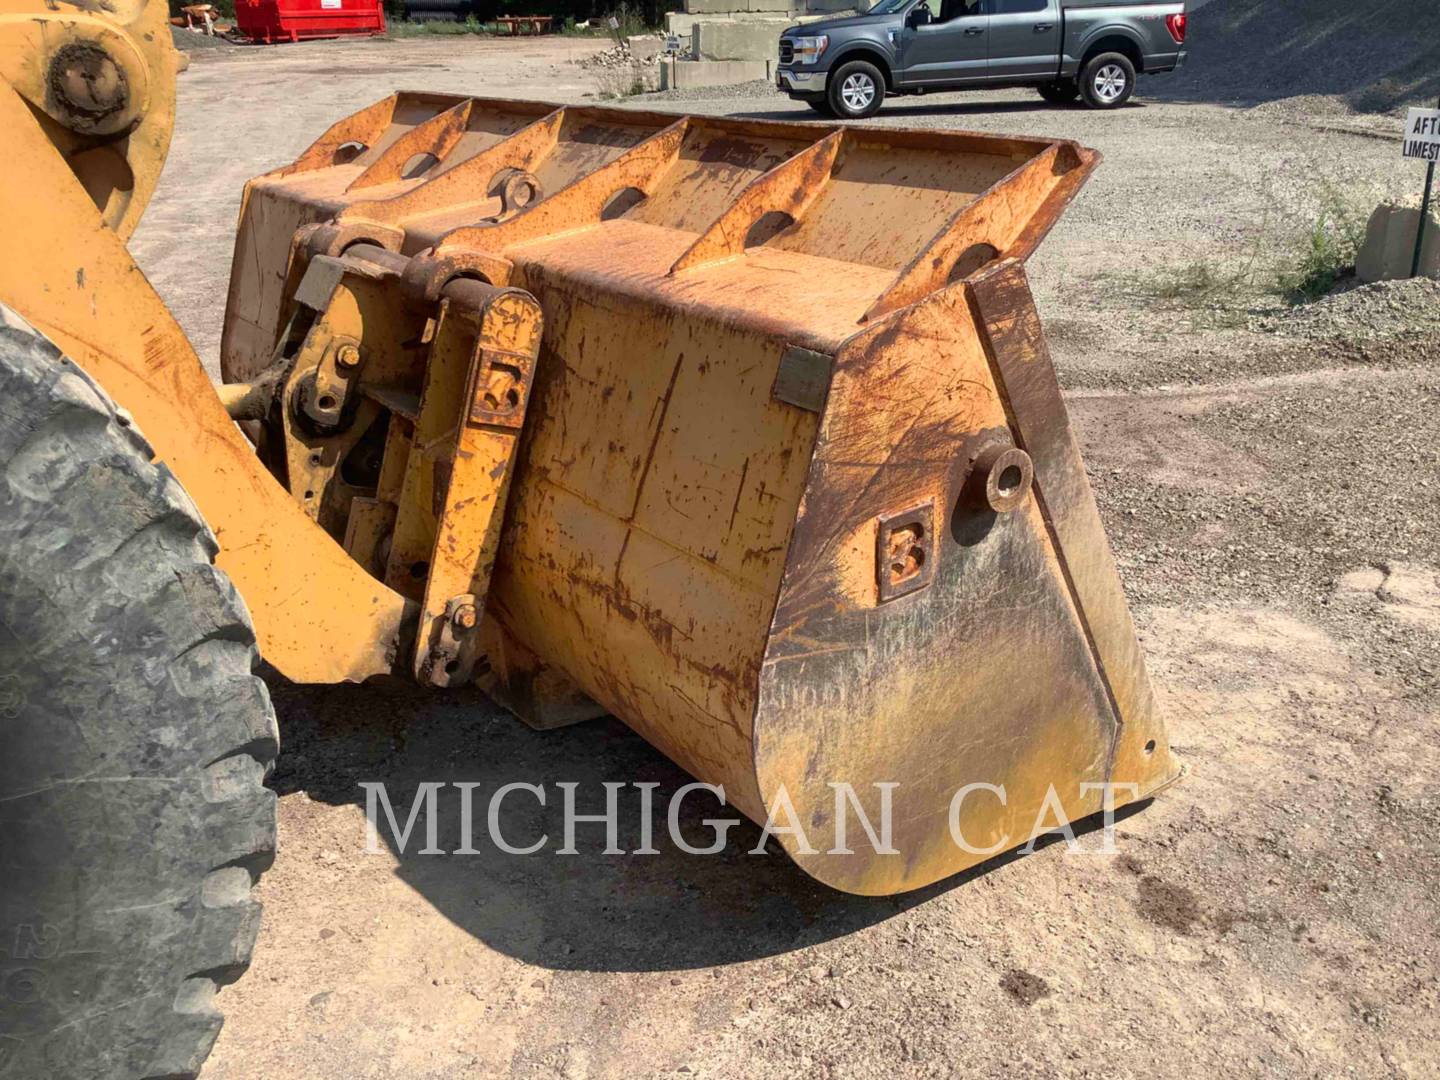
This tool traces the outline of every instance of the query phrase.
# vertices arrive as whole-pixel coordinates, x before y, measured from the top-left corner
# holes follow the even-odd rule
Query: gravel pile
[[[657,62],[658,58],[637,58],[627,44],[621,43],[599,52],[587,55],[575,61],[579,67],[589,70],[622,69],[638,64],[651,64]],[[675,55],[679,58],[688,58],[690,54],[687,47]],[[657,39],[664,41],[662,35],[656,35]]]
[[[1342,337],[1353,342],[1391,341],[1411,337],[1433,337],[1440,314],[1440,281],[1422,278],[1360,285],[1328,296],[1314,303],[1296,307],[1258,319],[1256,329],[1311,340],[1330,340]]]
[[[228,50],[240,47],[237,43],[220,36],[211,36],[171,26],[172,36],[176,48],[183,51]]]
[[[1387,112],[1403,105],[1435,101],[1440,92],[1440,34],[1435,34],[1436,0],[1381,0],[1358,4],[1353,0],[1214,0],[1193,14],[1189,34],[1189,59],[1185,68],[1146,87],[1146,92],[1167,98],[1246,103],[1256,103],[1301,95],[1329,95],[1362,112]]]
[[[1298,116],[1311,120],[1326,119],[1344,119],[1353,116],[1353,111],[1342,98],[1323,94],[1300,94],[1292,97],[1279,98],[1256,105],[1249,110],[1250,114],[1258,118],[1285,120]]]
[[[692,87],[665,91],[647,96],[646,101],[700,101],[746,99],[771,99],[778,104],[785,101],[772,82],[764,79],[739,84],[723,86]],[[796,119],[807,119],[808,114],[797,115]]]
[[[602,69],[626,67],[635,61],[627,45],[615,45],[603,51],[585,56],[574,62],[583,69]]]

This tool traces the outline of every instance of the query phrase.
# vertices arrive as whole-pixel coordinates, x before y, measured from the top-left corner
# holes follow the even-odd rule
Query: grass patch
[[[1345,274],[1352,271],[1365,238],[1368,218],[1363,209],[1331,189],[1325,193],[1318,215],[1293,251],[1276,272],[1275,283],[1282,296],[1293,305],[1313,302],[1328,294]]]
[[[608,37],[622,41],[631,36],[642,35],[653,30],[647,23],[642,9],[623,2],[599,17],[603,22],[612,17],[616,19],[619,25],[617,29],[610,29],[607,22],[599,29],[590,29],[587,23],[577,25],[573,19],[566,19],[568,29],[562,30],[563,33],[573,33],[579,35]]]
[[[1215,297],[1253,287],[1253,274],[1248,266],[1236,269],[1226,269],[1219,262],[1209,259],[1199,259],[1179,267],[1162,269],[1149,278],[1142,280],[1140,292],[1151,299],[1189,304],[1199,303]]]
[[[1190,311],[1194,323],[1210,328],[1240,326],[1247,320],[1251,308],[1260,297],[1257,268],[1263,260],[1267,246],[1268,214],[1251,249],[1240,262],[1226,263],[1214,258],[1198,258],[1177,266],[1166,267],[1146,275],[1131,275],[1126,282],[1126,291],[1140,300],[1173,309]]]
[[[497,28],[495,24],[485,24],[472,17],[462,21],[450,21],[430,20],[417,22],[405,21],[393,21],[388,24],[388,36],[394,38],[411,38],[429,36],[448,36],[494,34]]]
[[[1253,268],[1248,265],[1227,266],[1216,260],[1202,258],[1174,267],[1167,267],[1148,275],[1132,277],[1127,283],[1127,291],[1143,302],[1188,313],[1194,326],[1207,328],[1222,328],[1243,325],[1257,297]]]
[[[589,25],[588,20],[578,23],[573,16],[566,16],[562,22],[553,22],[550,33],[563,36],[600,39],[619,42],[630,36],[644,34],[654,29],[647,26],[643,11],[639,8],[622,3],[605,15],[602,20],[613,16],[619,23],[618,29],[611,29],[606,25],[596,28]],[[432,20],[408,21],[398,17],[388,17],[388,36],[394,38],[410,38],[430,36],[480,35],[509,36],[511,32],[494,21],[485,22],[472,16],[463,21],[454,20],[448,21]]]
[[[1273,306],[1277,301],[1294,306],[1313,302],[1329,294],[1352,271],[1366,234],[1369,209],[1361,199],[1328,184],[1322,187],[1314,217],[1283,229],[1273,228],[1268,210],[1249,251],[1237,261],[1204,257],[1144,274],[1126,276],[1124,283],[1127,291],[1138,299],[1192,312],[1203,323],[1213,326],[1241,325],[1256,305]]]

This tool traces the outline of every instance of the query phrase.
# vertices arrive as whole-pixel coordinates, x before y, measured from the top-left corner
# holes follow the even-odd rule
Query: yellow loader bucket
[[[384,655],[430,685],[474,682],[539,728],[611,712],[754,819],[793,827],[778,837],[805,871],[842,890],[872,894],[916,889],[1056,826],[1153,793],[1177,774],[1022,266],[1099,160],[1072,142],[890,128],[777,123],[399,93],[339,123],[292,165],[249,184],[236,249],[222,357],[233,415],[257,420],[261,456],[299,504],[406,612]],[[848,789],[872,823],[888,808],[889,844],[870,844],[839,794]],[[264,647],[268,613],[255,611]]]

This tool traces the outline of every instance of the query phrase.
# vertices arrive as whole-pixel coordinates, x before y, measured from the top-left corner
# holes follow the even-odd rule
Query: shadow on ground
[[[1021,856],[1008,854],[940,884],[899,897],[869,898],[841,894],[808,878],[776,847],[754,856],[761,830],[707,792],[697,790],[680,803],[679,832],[696,848],[712,843],[716,832],[706,819],[734,819],[723,850],[714,856],[688,855],[667,840],[668,796],[693,779],[617,721],[606,719],[547,733],[533,732],[475,692],[432,694],[398,682],[364,686],[301,687],[269,674],[282,735],[282,752],[271,784],[282,796],[300,791],[325,804],[365,806],[364,782],[383,781],[402,830],[419,784],[440,781],[437,846],[449,853],[461,846],[460,783],[474,783],[473,854],[422,855],[426,824],[419,820],[399,857],[398,874],[440,912],[491,948],[539,966],[562,970],[617,971],[681,970],[741,962],[795,950],[856,932],[976,879]],[[619,795],[619,846],[628,852],[641,847],[644,821],[637,784],[656,783],[649,822],[656,855],[605,855],[605,825],[579,823],[574,855],[563,855],[563,795],[558,782],[575,782],[577,814],[603,814],[606,782],[627,784]],[[506,796],[497,819],[500,833],[514,847],[549,839],[534,855],[501,852],[487,837],[487,806],[498,787],[515,782],[542,785],[547,806],[524,790]],[[395,852],[395,837],[381,813],[380,838]],[[358,817],[353,846],[358,855],[365,838]]]
[[[991,93],[977,99],[968,99],[947,93],[942,100],[918,102],[913,98],[889,98],[879,115],[883,117],[984,116],[1079,110],[1081,105],[1057,105],[1046,102],[1036,94],[1034,101],[1014,100],[996,101]],[[817,123],[833,125],[838,122],[835,118],[807,112],[797,116],[797,111],[780,109],[730,113],[726,115],[743,118],[793,121],[812,117]],[[1133,101],[1124,106],[1125,110],[1143,108],[1143,102]],[[1025,89],[1014,89],[1007,92],[1018,96],[1025,93]]]

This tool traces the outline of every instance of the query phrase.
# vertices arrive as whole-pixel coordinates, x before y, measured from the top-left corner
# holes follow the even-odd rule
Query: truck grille
[[[793,62],[794,54],[794,46],[792,41],[781,38],[779,46],[779,60],[781,64],[788,64]]]

